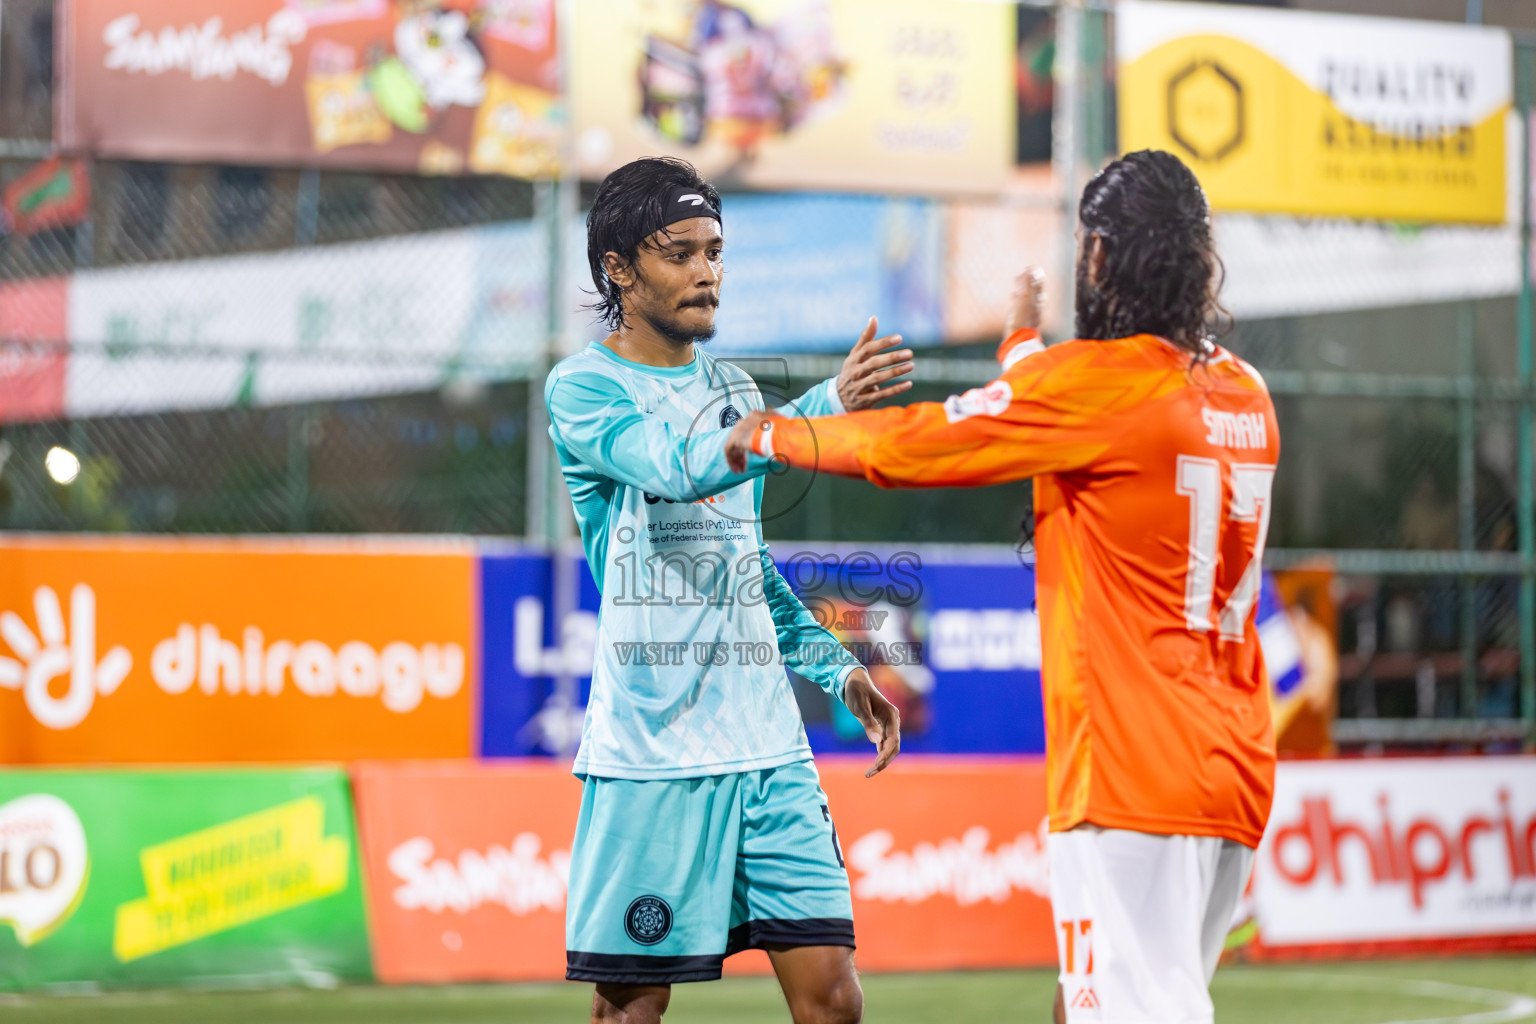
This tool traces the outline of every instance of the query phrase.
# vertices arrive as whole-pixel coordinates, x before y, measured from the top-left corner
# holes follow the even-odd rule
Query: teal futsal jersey
[[[732,473],[723,457],[729,424],[764,405],[760,393],[747,373],[696,348],[693,362],[678,368],[632,363],[598,342],[555,366],[544,387],[551,434],[569,488],[587,560],[602,596],[592,686],[574,771],[577,775],[632,780],[691,778],[768,769],[812,757],[785,665],[837,697],[857,663],[806,610],[773,565],[759,522],[766,459],[755,459],[745,474]],[[841,413],[833,381],[825,381],[792,404],[808,418]]]

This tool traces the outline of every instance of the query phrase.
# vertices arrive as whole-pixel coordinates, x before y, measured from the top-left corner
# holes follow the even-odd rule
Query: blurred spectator
[[[1330,726],[1336,717],[1339,662],[1336,642],[1337,612],[1333,591],[1334,573],[1327,569],[1304,569],[1267,576],[1261,593],[1258,623],[1270,680],[1277,747],[1283,755],[1328,756],[1335,752]]]
[[[1055,21],[1050,11],[1020,7],[1017,16],[1017,51],[1016,74],[1017,108],[1017,163],[1043,163],[1051,159],[1051,122],[1054,100]]]
[[[824,599],[806,604],[840,642],[844,644],[867,669],[875,686],[900,711],[903,736],[922,735],[929,727],[929,701],[935,685],[935,675],[922,661],[917,618],[911,610],[883,602],[856,606],[842,601]],[[829,699],[834,732],[842,740],[864,739],[864,729],[840,701]]]

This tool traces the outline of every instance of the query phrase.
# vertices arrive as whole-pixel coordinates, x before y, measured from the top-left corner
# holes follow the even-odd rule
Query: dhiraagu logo
[[[31,946],[47,937],[70,917],[83,897],[89,873],[88,849],[84,829],[76,812],[63,800],[51,794],[29,794],[0,805],[0,923],[10,924],[21,946]]]
[[[149,847],[139,853],[148,895],[117,907],[113,947],[117,959],[127,962],[204,938],[343,891],[347,886],[351,849],[345,836],[324,836],[324,802],[312,795]]]
[[[50,730],[66,731],[82,724],[98,701],[119,691],[137,665],[147,665],[149,678],[167,695],[178,696],[197,687],[203,694],[236,697],[278,696],[289,686],[306,697],[327,698],[336,695],[379,700],[388,711],[403,715],[417,710],[426,698],[449,700],[462,690],[468,670],[465,646],[455,642],[415,644],[386,638],[379,646],[359,640],[344,640],[335,647],[318,639],[271,639],[255,624],[245,625],[237,641],[221,634],[218,624],[180,622],[143,657],[147,644],[140,639],[137,656],[121,643],[111,645],[100,658],[97,594],[89,584],[82,582],[71,587],[68,619],[53,586],[38,586],[33,593],[34,625],[12,610],[0,610],[0,689],[20,690],[32,718]],[[115,639],[122,622],[109,621],[107,634]]]

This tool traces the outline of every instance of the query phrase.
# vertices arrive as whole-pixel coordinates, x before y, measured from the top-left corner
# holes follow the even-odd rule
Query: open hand
[[[885,382],[909,372],[914,368],[911,349],[885,351],[902,342],[900,334],[876,338],[878,323],[876,317],[871,317],[866,327],[846,358],[837,379],[837,391],[845,411],[856,411],[868,408],[890,397],[910,389],[912,381],[903,381],[881,388]]]
[[[1005,339],[1015,331],[1024,328],[1038,329],[1042,325],[1045,296],[1046,278],[1044,270],[1038,266],[1029,266],[1015,278],[1011,290],[1008,310],[1005,315],[1003,334]]]
[[[900,715],[896,707],[878,691],[865,668],[860,667],[850,674],[845,685],[844,704],[863,727],[869,740],[877,746],[877,757],[875,763],[866,773],[866,778],[872,777],[888,766],[900,751]]]

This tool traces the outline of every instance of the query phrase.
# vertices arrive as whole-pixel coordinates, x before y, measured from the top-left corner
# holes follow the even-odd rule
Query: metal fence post
[[[1536,476],[1533,472],[1533,429],[1536,425],[1536,412],[1533,408],[1533,302],[1530,249],[1532,238],[1530,128],[1532,77],[1532,50],[1524,45],[1517,50],[1516,63],[1517,107],[1521,124],[1520,229],[1521,284],[1518,311],[1518,376],[1523,391],[1520,405],[1518,455],[1519,462],[1518,531],[1522,570],[1519,603],[1520,627],[1521,713],[1525,726],[1527,748],[1536,743],[1536,579],[1532,553],[1536,553]]]
[[[578,609],[580,544],[575,539],[574,519],[560,468],[545,427],[541,424],[538,431],[545,450],[543,489],[545,539],[551,554],[552,587],[551,594],[555,646],[561,653],[554,681],[554,695],[562,713],[559,739],[561,756],[574,758],[580,736],[568,726],[581,706],[578,679],[565,636],[566,626]],[[550,320],[548,362],[553,363],[566,355],[572,343],[567,281],[569,233],[578,212],[579,177],[574,110],[568,109],[562,139],[559,176],[550,199]],[[569,29],[559,34],[561,91],[568,105],[574,103],[574,49]],[[574,0],[557,0],[558,24],[575,26]],[[530,382],[530,392],[538,391],[538,399],[529,403],[542,409],[542,375]]]
[[[1053,76],[1055,92],[1052,122],[1052,167],[1056,188],[1060,191],[1061,227],[1061,251],[1057,271],[1061,276],[1063,300],[1057,325],[1058,336],[1070,337],[1075,329],[1074,288],[1076,253],[1075,234],[1078,220],[1079,128],[1083,116],[1082,87],[1082,25],[1084,14],[1080,0],[1064,0],[1056,9],[1056,34]]]
[[[547,416],[543,396],[543,382],[552,364],[557,347],[555,339],[558,299],[556,295],[558,271],[552,264],[545,280],[548,289],[545,332],[542,346],[532,359],[528,382],[524,534],[531,543],[547,540],[549,499],[548,492],[549,464],[553,457],[547,430]],[[555,196],[555,181],[542,180],[535,183],[535,219],[541,223],[548,234],[546,241],[546,258],[553,262],[559,250],[558,203]]]
[[[288,419],[288,447],[286,467],[286,493],[288,509],[288,527],[291,532],[305,532],[309,525],[310,483],[310,448],[314,423],[312,406],[306,405],[289,411]]]
[[[1473,551],[1476,547],[1476,457],[1475,346],[1476,312],[1474,304],[1469,301],[1460,304],[1458,311],[1458,373],[1461,379],[1462,394],[1458,402],[1457,438],[1458,442],[1458,540],[1461,551]],[[1459,579],[1461,672],[1458,716],[1464,718],[1475,718],[1477,713],[1477,658],[1478,636],[1476,613],[1476,578],[1464,574]]]

